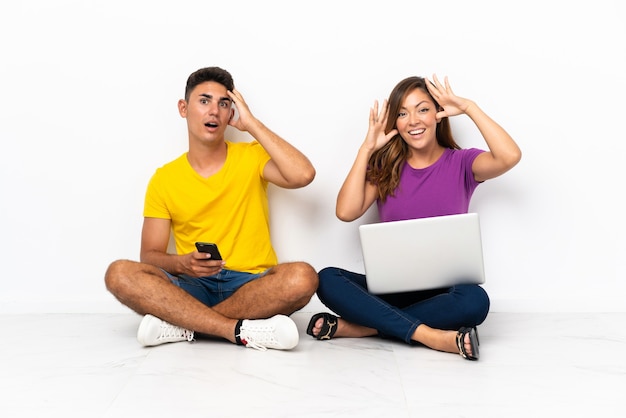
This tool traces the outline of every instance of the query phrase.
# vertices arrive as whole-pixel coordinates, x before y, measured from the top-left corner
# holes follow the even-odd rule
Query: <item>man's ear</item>
[[[232,121],[235,115],[235,109],[233,108],[231,108],[230,116],[229,118],[229,122]]]
[[[187,108],[187,103],[185,100],[181,99],[178,102],[178,107],[179,113],[181,117],[186,118]]]

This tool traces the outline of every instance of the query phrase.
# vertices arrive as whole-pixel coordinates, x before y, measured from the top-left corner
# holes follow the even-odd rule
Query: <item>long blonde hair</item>
[[[366,180],[378,186],[378,197],[383,203],[388,196],[393,196],[399,184],[401,172],[409,152],[408,146],[399,134],[396,134],[386,145],[374,152],[370,158],[366,175]],[[385,134],[396,128],[397,116],[406,97],[415,89],[420,89],[428,95],[438,109],[439,105],[428,91],[425,78],[413,76],[400,81],[393,89],[388,100],[388,117]],[[448,118],[444,117],[436,126],[436,137],[438,144],[445,148],[456,149],[461,149],[453,138]]]

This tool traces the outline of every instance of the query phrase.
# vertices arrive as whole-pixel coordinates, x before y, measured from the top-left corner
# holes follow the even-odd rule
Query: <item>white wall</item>
[[[297,191],[271,190],[274,242],[281,260],[306,260],[319,269],[331,265],[362,271],[356,225],[374,219],[372,212],[357,222],[345,224],[334,218],[335,196],[367,131],[368,110],[375,99],[384,100],[398,80],[410,75],[448,75],[456,94],[473,99],[512,134],[524,151],[523,161],[508,174],[479,186],[470,209],[481,214],[488,277],[486,287],[492,298],[492,311],[542,310],[623,311],[625,307],[623,190],[625,138],[623,126],[626,69],[624,7],[618,0],[578,1],[393,1],[178,1],[169,6],[149,1],[59,1],[35,0],[0,4],[0,217],[4,223],[1,236],[0,312],[127,312],[104,288],[103,274],[109,262],[119,258],[138,259],[144,190],[155,168],[187,150],[186,127],[175,108],[188,74],[202,66],[217,65],[229,69],[252,110],[262,121],[306,153],[317,167],[317,177],[309,187]],[[457,138],[463,146],[485,147],[478,133],[465,117],[452,119]],[[236,139],[248,139],[231,131]]]

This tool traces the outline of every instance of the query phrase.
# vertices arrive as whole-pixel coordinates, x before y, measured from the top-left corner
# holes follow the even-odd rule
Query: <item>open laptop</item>
[[[435,289],[463,283],[481,284],[485,282],[485,278],[482,245],[478,214],[474,213],[462,214],[360,225],[359,230],[367,284],[370,293],[380,294]]]

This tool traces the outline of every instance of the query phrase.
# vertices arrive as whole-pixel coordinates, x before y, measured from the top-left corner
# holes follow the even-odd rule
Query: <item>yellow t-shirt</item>
[[[269,210],[267,195],[268,182],[262,177],[263,170],[270,157],[258,142],[237,143],[227,142],[227,157],[222,169],[208,178],[202,178],[189,164],[186,153],[156,170],[148,185],[144,208],[144,217],[170,219],[178,255],[195,251],[195,241],[213,242],[217,244],[228,269],[245,272],[258,273],[277,264],[277,258],[270,239]]]

